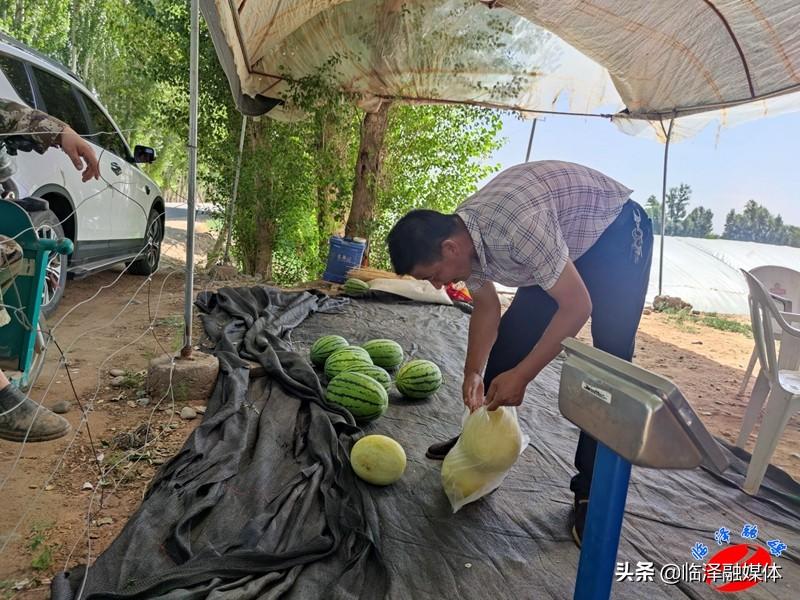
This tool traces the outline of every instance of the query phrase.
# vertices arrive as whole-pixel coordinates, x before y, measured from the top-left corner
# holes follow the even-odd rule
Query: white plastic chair
[[[782,311],[790,313],[800,312],[800,272],[783,266],[767,265],[753,268],[749,272],[762,283],[779,305]],[[757,352],[754,346],[739,392],[739,396],[744,393],[752,375],[757,359]],[[766,381],[758,379],[752,393],[761,398],[761,404],[766,397],[767,390]],[[736,446],[743,447],[741,434]],[[780,331],[776,329],[776,340],[780,339]],[[745,436],[745,441],[751,430],[752,425]]]
[[[756,494],[761,484],[771,457],[791,416],[800,410],[800,371],[796,370],[797,361],[800,354],[800,329],[789,324],[788,320],[800,324],[800,314],[784,313],[778,310],[770,292],[754,275],[743,270],[750,291],[749,298],[752,328],[760,367],[769,388],[769,393],[766,411],[747,472],[743,490],[749,494]],[[779,328],[782,338],[780,357],[776,354],[775,325]],[[784,367],[788,364],[794,365],[792,370]]]
[[[753,269],[749,272],[763,284],[780,309],[787,313],[800,312],[800,272],[781,266],[761,266]],[[769,393],[769,384],[763,372],[759,372],[758,376],[751,392],[743,422],[736,444],[739,448],[745,448],[748,438],[761,414],[761,411]],[[757,359],[757,351],[755,344],[745,375],[739,391],[739,395],[743,394],[749,381]],[[777,323],[773,321],[773,329],[776,340],[780,340],[781,330]],[[796,369],[799,365],[787,364],[784,368]]]

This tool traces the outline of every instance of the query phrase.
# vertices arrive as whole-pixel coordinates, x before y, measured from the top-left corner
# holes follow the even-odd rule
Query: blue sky
[[[693,189],[691,207],[702,205],[713,210],[715,231],[721,234],[726,215],[732,207],[739,211],[749,199],[754,199],[774,213],[780,213],[787,223],[800,226],[800,114],[791,114],[758,120],[720,130],[713,124],[691,139],[671,144],[667,187],[688,183]],[[620,132],[615,125],[604,119],[563,116],[549,116],[537,123],[531,160],[556,159],[581,163],[606,173],[634,190],[633,198],[642,203],[653,193],[660,199],[664,145],[652,140],[632,137]],[[505,168],[524,161],[530,130],[530,122],[504,116],[503,135],[508,141],[491,159]]]

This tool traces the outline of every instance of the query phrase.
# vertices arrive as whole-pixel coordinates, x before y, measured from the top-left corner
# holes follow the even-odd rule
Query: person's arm
[[[83,170],[82,178],[84,182],[92,178],[99,179],[99,165],[94,151],[90,145],[65,123],[43,112],[13,101],[5,99],[0,99],[0,133],[7,134],[12,134],[30,141],[37,152],[43,153],[50,147],[59,146],[70,159],[77,170]]]
[[[31,142],[37,152],[43,153],[50,147],[57,145],[60,134],[66,128],[67,124],[43,112],[22,104],[6,99],[0,99],[0,133],[17,135]]]
[[[487,409],[494,410],[500,406],[519,406],[522,402],[527,384],[534,379],[543,368],[560,353],[562,340],[577,334],[590,317],[592,310],[591,298],[580,275],[571,261],[567,261],[555,284],[546,291],[558,303],[558,308],[539,341],[528,355],[515,367],[494,378],[486,395]]]
[[[464,404],[472,411],[480,407],[484,402],[483,373],[492,347],[496,339],[500,320],[500,302],[494,285],[487,281],[473,293],[473,312],[471,316],[469,328],[467,354],[465,363],[462,390]]]

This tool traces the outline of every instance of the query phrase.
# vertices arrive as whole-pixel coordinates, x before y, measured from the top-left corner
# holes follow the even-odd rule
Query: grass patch
[[[167,327],[174,330],[171,336],[169,345],[172,351],[176,352],[182,348],[184,344],[184,317],[180,315],[171,315],[154,320],[155,326],[160,326]]]
[[[746,336],[752,338],[752,328],[750,324],[744,323],[731,319],[719,316],[715,313],[710,313],[699,317],[700,321],[703,325],[720,330],[738,333]]]
[[[123,376],[123,380],[120,386],[121,387],[132,389],[136,389],[140,388],[144,385],[145,381],[145,374],[142,372],[137,372],[126,370]]]
[[[219,217],[212,217],[206,220],[206,224],[209,230],[213,233],[217,233],[221,232],[224,226],[224,220]]]
[[[681,330],[692,333],[696,333],[700,331],[695,325],[700,325],[724,331],[736,333],[752,338],[752,329],[750,324],[745,323],[713,313],[696,315],[692,313],[690,309],[685,309],[664,308],[661,312],[666,315],[669,321],[677,326]]]
[[[31,567],[36,570],[42,571],[50,569],[53,563],[53,549],[51,545],[47,543],[49,530],[53,527],[53,523],[36,523],[32,526],[30,542],[28,546],[32,554]]]
[[[189,398],[189,388],[187,382],[180,382],[178,383],[173,383],[172,388],[173,399],[178,402],[186,402]]]
[[[183,328],[184,322],[183,316],[177,315],[172,315],[160,318],[159,318],[154,321],[154,326],[165,326],[173,328]]]
[[[666,308],[660,312],[667,315],[669,321],[682,331],[690,333],[696,333],[700,330],[693,325],[697,322],[695,316],[691,314],[690,309],[683,308],[685,309]]]
[[[125,461],[128,457],[126,451],[120,450],[115,450],[107,454],[103,462],[110,468],[115,467]]]
[[[14,589],[15,582],[8,580],[0,580],[0,597],[4,600],[10,600],[16,593]]]
[[[45,571],[50,569],[53,563],[52,549],[49,545],[45,545],[42,549],[31,561],[31,565],[34,570]]]
[[[184,332],[182,328],[180,330],[176,330],[172,336],[171,345],[172,351],[176,352],[183,348],[184,344]]]

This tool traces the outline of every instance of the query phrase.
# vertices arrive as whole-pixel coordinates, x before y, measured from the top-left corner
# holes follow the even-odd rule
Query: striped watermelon
[[[376,380],[388,391],[391,385],[391,378],[388,372],[380,366],[370,365],[363,365],[359,364],[348,369],[348,372],[355,372],[364,374]]]
[[[335,351],[329,356],[325,362],[324,370],[329,379],[330,379],[343,372],[347,371],[354,366],[359,365],[371,365],[372,361],[367,351],[362,348],[355,346],[349,346]]]
[[[315,341],[310,350],[310,356],[312,363],[320,367],[324,365],[327,358],[335,351],[349,345],[346,339],[338,335],[327,335],[321,337]]]
[[[431,361],[419,359],[415,359],[402,366],[397,374],[395,382],[398,390],[405,396],[410,398],[419,399],[427,398],[436,392],[442,384],[442,375],[438,366]]]
[[[334,377],[327,386],[326,393],[326,398],[328,402],[337,404],[347,409],[357,421],[369,421],[379,417],[388,409],[388,395],[386,389],[378,382],[363,373],[351,372],[342,372]]]
[[[369,354],[374,364],[389,369],[394,369],[402,363],[404,356],[402,347],[395,341],[388,339],[373,339],[362,345],[362,346]]]
[[[343,290],[346,295],[355,296],[359,296],[369,291],[369,284],[357,278],[349,278],[344,282]]]

